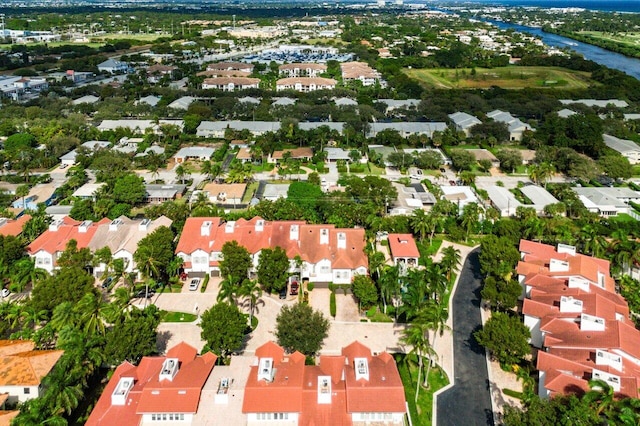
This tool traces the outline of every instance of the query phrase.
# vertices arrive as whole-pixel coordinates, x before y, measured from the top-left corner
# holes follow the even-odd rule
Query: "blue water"
[[[588,9],[592,10],[630,12],[640,13],[640,0],[547,0],[463,0],[458,3],[481,3],[485,5],[524,6],[531,6],[543,8],[564,8],[571,7]]]

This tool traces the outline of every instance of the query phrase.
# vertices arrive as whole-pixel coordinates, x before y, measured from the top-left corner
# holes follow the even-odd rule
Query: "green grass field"
[[[425,86],[447,89],[469,89],[488,88],[496,86],[506,89],[545,88],[583,89],[595,84],[590,78],[590,73],[570,70],[558,67],[524,66],[508,66],[489,69],[483,68],[475,68],[475,75],[471,69],[409,69],[403,70],[409,77],[418,81]]]
[[[597,31],[579,31],[578,34],[586,35],[594,39],[603,40],[633,47],[640,48],[640,32],[634,32],[619,34],[606,33]]]

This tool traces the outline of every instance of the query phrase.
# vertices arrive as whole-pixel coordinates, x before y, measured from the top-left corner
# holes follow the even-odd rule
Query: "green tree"
[[[46,311],[49,317],[55,307],[65,302],[77,303],[87,294],[97,291],[94,286],[94,278],[83,269],[75,266],[64,267],[54,272],[54,274],[39,282],[34,287],[30,300],[26,303],[37,311]]]
[[[369,276],[363,275],[358,275],[352,280],[351,289],[354,296],[358,301],[361,309],[366,310],[375,305],[378,300],[378,292],[376,286]]]
[[[516,306],[519,297],[522,293],[522,288],[518,282],[514,280],[506,281],[499,277],[489,276],[485,278],[483,288],[481,291],[482,298],[492,306],[500,310],[507,310]]]
[[[521,152],[519,150],[511,149],[502,149],[497,152],[496,156],[500,162],[500,167],[503,171],[511,173],[515,171],[517,167],[521,166],[523,161]]]
[[[633,173],[633,168],[628,159],[618,154],[612,154],[601,157],[597,160],[598,164],[607,175],[613,179],[627,179],[631,177]]]
[[[483,329],[474,333],[474,336],[478,343],[486,348],[491,352],[491,356],[496,359],[503,365],[510,365],[518,363],[531,353],[528,341],[530,337],[530,332],[527,326],[525,326],[517,316],[512,316],[507,313],[498,312],[494,312],[491,317],[484,325]]]
[[[26,196],[29,194],[30,190],[29,185],[23,184],[25,185],[19,185],[16,189],[15,195],[19,198],[22,198],[22,208],[26,210]]]
[[[258,302],[262,296],[262,290],[257,280],[245,279],[242,283],[239,290],[239,295],[245,298],[249,305],[249,325],[251,325],[253,320],[253,316],[255,308]]]
[[[503,237],[497,237],[493,235],[487,235],[481,243],[481,250],[479,256],[481,271],[484,276],[492,276],[501,277],[505,280],[510,280],[514,272],[515,267],[520,258],[520,253],[514,246],[510,239]]]
[[[138,243],[138,247],[133,256],[133,259],[136,263],[138,269],[147,277],[158,279],[164,279],[167,274],[166,269],[173,259],[174,255],[174,233],[167,227],[161,226],[145,237]]]
[[[319,351],[325,338],[328,336],[329,322],[320,311],[315,311],[307,304],[298,303],[292,306],[283,306],[276,319],[276,335],[279,345],[283,347],[287,352],[291,353],[295,351],[299,351],[308,356],[313,356]]]
[[[247,278],[249,269],[252,267],[252,262],[251,255],[246,248],[242,246],[236,241],[232,240],[224,244],[221,250],[223,259],[220,262],[220,270],[221,276],[226,277],[232,285],[237,286],[241,284],[243,280]]]
[[[107,333],[105,341],[104,352],[105,358],[108,363],[112,365],[117,365],[125,361],[136,363],[144,356],[148,356],[157,353],[156,343],[157,339],[157,334],[156,330],[160,320],[159,312],[155,305],[151,305],[143,310],[136,308],[131,308],[129,318],[121,317]]]
[[[258,280],[266,292],[279,291],[287,285],[287,280],[290,263],[285,251],[279,247],[275,247],[274,249],[266,248],[261,251],[257,270]]]
[[[443,248],[441,252],[442,256],[440,264],[446,272],[447,281],[451,281],[452,275],[453,270],[457,269],[460,265],[461,257],[460,251],[453,246],[448,246]]]
[[[236,305],[232,305],[225,302],[219,302],[203,313],[201,319],[200,325],[202,329],[201,336],[207,343],[207,348],[223,358],[227,358],[231,354],[241,349],[247,325],[247,320],[246,315],[242,314]]]
[[[116,202],[132,205],[138,204],[144,199],[146,192],[144,181],[142,178],[134,174],[127,174],[117,178],[113,187],[113,197]]]
[[[406,345],[411,346],[410,353],[416,354],[418,361],[418,377],[416,383],[416,393],[414,403],[417,403],[421,382],[421,376],[423,369],[424,361],[424,357],[435,353],[429,342],[428,335],[429,329],[426,324],[419,322],[412,322],[409,326],[404,329],[402,333],[401,340]]]
[[[459,149],[453,149],[450,153],[450,157],[454,168],[459,171],[470,170],[475,163],[475,158],[472,153],[465,150]]]

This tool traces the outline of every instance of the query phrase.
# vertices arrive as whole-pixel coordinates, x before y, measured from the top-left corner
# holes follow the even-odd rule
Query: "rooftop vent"
[[[134,383],[134,379],[130,377],[122,377],[119,381],[111,396],[111,401],[112,405],[125,405],[128,394]]]
[[[109,231],[117,231],[118,227],[123,223],[122,219],[119,218],[112,221],[109,226]]]
[[[140,231],[146,231],[149,229],[151,222],[151,220],[146,218],[142,220],[139,225],[138,228]]]
[[[571,276],[568,281],[568,287],[571,288],[578,288],[584,291],[588,292],[590,291],[589,287],[589,283],[588,281],[584,279],[579,277]]]
[[[6,218],[0,218],[0,227],[4,226],[7,223],[8,219]]]
[[[258,380],[264,380],[268,382],[272,382],[274,375],[273,358],[260,358],[258,368]]]
[[[265,221],[263,220],[257,220],[255,226],[255,231],[258,232],[262,232],[264,229]]]
[[[552,272],[568,272],[569,270],[569,263],[566,261],[561,260],[557,259],[550,259],[549,266],[549,271]]]
[[[582,313],[580,320],[580,331],[605,331],[605,322],[604,318],[597,317],[592,315]]]
[[[606,351],[598,349],[596,352],[596,360],[595,358],[596,365],[605,365],[614,368],[619,371],[622,371],[622,357],[616,354],[610,353]]]
[[[574,246],[559,243],[557,247],[557,252],[560,253],[566,253],[571,255],[574,256],[576,255],[576,247]]]
[[[560,313],[581,313],[583,309],[583,302],[578,299],[574,299],[573,297],[561,296],[560,303]]]
[[[63,225],[64,221],[62,219],[58,219],[49,224],[49,231],[54,232],[58,231],[59,227]]]
[[[176,375],[178,371],[179,367],[179,362],[178,358],[167,358],[163,363],[159,376],[159,381],[166,380],[172,381]]]
[[[318,376],[317,391],[317,404],[330,404],[331,402],[332,389],[331,376]]]
[[[297,241],[299,238],[299,225],[298,225],[295,224],[290,226],[290,240],[292,240]]]
[[[367,358],[354,358],[354,365],[356,380],[363,379],[369,382],[369,375],[368,362]]]
[[[82,222],[81,223],[79,226],[79,230],[77,230],[81,233],[86,233],[93,222],[90,220],[86,220]]]
[[[621,388],[621,381],[620,376],[615,375],[596,369],[592,369],[592,378],[595,379],[601,380],[608,384],[616,392],[620,392]]]
[[[236,221],[230,221],[225,224],[225,233],[233,233],[234,231]]]
[[[211,221],[204,221],[201,225],[201,231],[200,229],[201,236],[210,236],[210,230],[212,223]]]

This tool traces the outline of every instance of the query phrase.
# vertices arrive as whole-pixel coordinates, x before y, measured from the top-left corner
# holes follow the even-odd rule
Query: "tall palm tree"
[[[217,302],[228,301],[231,305],[236,304],[236,297],[238,290],[237,286],[235,285],[234,281],[230,275],[227,279],[221,280],[219,290],[217,297]]]
[[[391,300],[399,294],[400,290],[400,276],[399,267],[396,265],[392,266],[386,265],[383,270],[378,281],[380,292],[383,302],[383,310],[386,315],[387,311],[387,306],[390,300]]]
[[[599,379],[593,379],[589,381],[590,390],[583,397],[591,408],[595,411],[598,416],[608,416],[612,411],[615,404],[615,400],[614,389],[607,383],[603,380]]]
[[[56,366],[43,380],[43,385],[46,389],[45,398],[48,401],[51,412],[56,415],[69,414],[78,406],[83,396],[82,385],[74,382],[73,378],[63,369]]]
[[[102,302],[101,297],[92,293],[89,293],[82,297],[75,307],[79,314],[79,319],[83,330],[89,334],[96,334],[104,336],[106,330],[105,323],[103,319],[104,315],[103,311],[106,304]]]
[[[414,322],[404,329],[401,336],[400,341],[404,344],[412,347],[410,354],[415,354],[418,359],[418,378],[416,384],[416,388],[415,403],[418,400],[421,383],[421,376],[423,369],[424,361],[424,357],[434,353],[433,348],[430,346],[428,336],[428,328],[425,324],[418,322]]]
[[[440,264],[446,272],[447,281],[451,281],[452,271],[456,269],[460,266],[461,258],[460,250],[459,250],[452,246],[448,246],[442,249],[442,257],[440,261]]]
[[[249,326],[252,326],[253,313],[257,303],[262,296],[263,292],[261,287],[256,280],[245,279],[242,283],[238,291],[239,295],[244,296],[249,303]]]
[[[480,208],[477,203],[469,203],[464,207],[461,220],[461,225],[465,228],[466,232],[465,237],[465,241],[467,241],[470,234],[473,229],[478,222],[479,218]]]
[[[433,224],[433,217],[421,209],[415,209],[409,219],[409,223],[411,228],[415,234],[419,236],[420,241],[423,241],[425,237],[431,229]]]
[[[448,309],[444,304],[431,300],[427,305],[419,314],[415,321],[422,323],[427,327],[432,338],[429,344],[431,348],[435,347],[435,342],[438,335],[442,336],[445,330],[450,328],[445,324],[449,317]],[[425,376],[425,381],[424,386],[429,387],[428,378],[432,362],[429,362]]]

